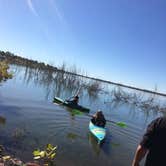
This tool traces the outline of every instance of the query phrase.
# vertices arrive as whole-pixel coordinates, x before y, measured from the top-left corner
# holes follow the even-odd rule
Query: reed
[[[58,68],[47,64],[32,60],[17,56],[9,52],[0,51],[0,59],[9,61],[8,63],[25,66],[26,68],[25,80],[28,82],[33,79],[36,84],[42,84],[46,87],[47,93],[47,97],[51,91],[57,91],[57,96],[63,91],[69,91],[69,94],[73,94],[79,87],[83,87],[85,91],[86,90],[89,95],[97,97],[98,93],[103,92],[104,88],[102,87],[102,83],[106,83],[110,84],[115,85],[115,88],[110,92],[112,97],[112,101],[131,104],[144,110],[157,110],[161,111],[166,110],[166,107],[159,103],[158,100],[159,95],[166,96],[166,95],[161,93],[157,92],[157,85],[153,91],[143,90],[124,85],[101,80],[89,77],[79,69],[75,65],[69,66],[64,61]],[[11,78],[11,74],[7,73],[8,68],[8,64],[4,65],[4,61],[0,65],[0,80],[4,80],[8,78]]]
[[[112,100],[109,102],[105,102],[108,103],[119,102],[123,103],[127,103],[139,108],[143,110],[150,111],[148,110],[159,111],[164,111],[166,110],[166,106],[165,106],[158,101],[160,101],[159,96],[154,93],[155,94],[150,94],[145,92],[141,92],[137,93],[133,91],[134,92],[129,92],[124,90],[119,86],[117,87],[116,87],[110,92],[111,94]],[[157,90],[156,88],[155,90]]]

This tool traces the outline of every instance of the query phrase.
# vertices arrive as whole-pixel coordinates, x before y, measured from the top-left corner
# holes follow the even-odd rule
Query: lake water
[[[42,149],[46,144],[50,143],[58,146],[56,160],[57,165],[62,166],[102,166],[100,165],[109,166],[127,166],[131,165],[135,150],[148,124],[154,119],[162,114],[155,111],[142,110],[130,104],[118,102],[108,102],[113,100],[110,92],[109,91],[112,87],[111,85],[103,84],[101,83],[105,91],[90,94],[87,90],[81,89],[80,96],[80,104],[86,107],[90,108],[90,114],[94,114],[96,110],[101,109],[108,120],[121,121],[127,124],[127,128],[122,128],[113,123],[107,122],[107,135],[104,143],[100,146],[98,146],[96,141],[90,133],[88,128],[90,117],[85,114],[81,115],[72,115],[70,111],[65,107],[56,105],[52,103],[53,98],[55,95],[64,99],[70,97],[78,91],[77,82],[71,83],[67,82],[62,81],[60,76],[52,73],[39,71],[24,67],[15,66],[11,66],[11,69],[14,73],[14,77],[6,82],[0,83],[0,117],[5,118],[5,121],[0,121],[0,144],[4,145],[7,152],[16,156],[24,161],[32,161],[33,157],[32,153],[34,149],[38,148]]]

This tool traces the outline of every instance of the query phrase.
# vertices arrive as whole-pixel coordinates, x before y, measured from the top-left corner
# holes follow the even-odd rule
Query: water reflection
[[[21,127],[16,127],[18,128],[14,128],[11,135],[12,135],[12,136],[16,141],[18,139],[19,140],[24,138],[27,134],[27,132],[25,128]]]
[[[31,159],[32,151],[35,148],[41,147],[47,143],[58,144],[60,151],[57,161],[65,160],[73,161],[72,165],[112,165],[109,163],[116,163],[113,165],[130,165],[129,163],[136,146],[147,124],[153,119],[159,116],[159,112],[149,107],[140,107],[143,105],[148,104],[153,105],[158,102],[159,97],[153,97],[153,99],[146,95],[127,90],[115,89],[111,85],[100,83],[99,89],[97,83],[81,77],[72,76],[62,72],[54,72],[35,68],[12,66],[13,71],[16,72],[15,78],[9,81],[0,89],[3,97],[0,98],[0,109],[2,116],[8,120],[1,120],[5,124],[5,130],[1,128],[1,133],[0,137],[1,143],[11,150],[13,155],[17,150],[17,153],[27,152],[27,154],[18,154],[18,156],[22,156],[26,159]],[[112,123],[107,123],[106,127],[108,130],[105,142],[100,146],[98,146],[96,141],[92,135],[87,135],[88,132],[89,134],[88,125],[90,118],[84,113],[81,115],[66,107],[62,106],[53,105],[52,100],[54,96],[58,96],[64,99],[69,97],[77,92],[80,88],[80,104],[91,109],[90,115],[98,109],[102,110],[107,120],[112,120],[116,122],[122,121],[126,123],[127,127],[122,129]],[[38,96],[47,99],[41,100],[35,100]],[[16,93],[23,90],[23,95],[18,94]],[[95,93],[94,87],[97,89]],[[26,98],[22,98],[22,96],[26,96]],[[89,88],[90,85],[94,88]],[[24,123],[28,125],[23,126]],[[14,93],[11,93],[12,89]]]
[[[96,155],[98,156],[101,154],[99,153],[103,153],[108,156],[109,156],[111,152],[111,146],[112,144],[111,139],[111,135],[109,131],[110,130],[107,130],[107,134],[105,140],[100,144],[98,144],[96,139],[92,133],[90,132],[88,133],[88,137],[89,143],[91,146]]]
[[[71,97],[71,95],[75,95],[79,88],[80,89],[79,94],[81,97],[83,94],[87,94],[91,100],[95,100],[98,96],[98,94],[101,90],[100,86],[102,86],[98,82],[91,80],[87,79],[83,79],[83,77],[69,74],[64,72],[48,70],[46,70],[38,68],[31,68],[27,66],[23,67],[22,68],[21,66],[22,70],[20,70],[20,66],[16,66],[12,65],[12,70],[13,68],[14,73],[18,75],[19,72],[22,72],[24,84],[25,82],[27,85],[32,83],[33,82],[36,87],[42,86],[45,90],[45,97],[47,100],[54,97],[55,96],[65,98]]]
[[[23,76],[23,80],[27,85],[33,82],[36,87],[43,87],[45,90],[45,100],[52,100],[56,96],[65,99],[70,97],[73,95],[78,93],[83,100],[80,102],[86,105],[91,105],[95,103],[94,109],[100,109],[104,107],[107,110],[114,110],[123,105],[130,104],[133,108],[142,110],[146,112],[153,111],[157,111],[166,110],[164,104],[164,100],[161,104],[160,97],[155,94],[149,94],[142,92],[126,89],[119,86],[115,86],[90,79],[89,79],[62,71],[57,71],[40,68],[31,68],[27,65],[20,70],[20,66],[12,65],[12,69],[18,74],[20,71]],[[101,102],[104,97],[104,103]]]
[[[99,155],[101,150],[100,146],[101,145],[97,143],[96,138],[92,135],[93,134],[89,132],[88,135],[89,144],[90,144],[93,150],[98,157]]]
[[[6,123],[6,118],[1,116],[0,117],[0,125],[3,125],[3,127]]]
[[[79,136],[77,134],[73,133],[71,133],[71,132],[67,134],[67,138],[73,141],[77,139]]]

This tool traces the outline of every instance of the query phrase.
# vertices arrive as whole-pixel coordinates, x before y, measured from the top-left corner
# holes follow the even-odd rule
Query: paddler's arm
[[[140,143],[137,148],[133,162],[132,166],[139,166],[140,161],[142,160],[152,145],[153,143],[153,139],[157,129],[157,124],[159,123],[160,119],[161,118],[157,118],[157,119],[152,121],[148,126],[146,131]]]
[[[144,158],[147,152],[147,149],[140,145],[139,144],[135,153],[135,156],[133,161],[132,166],[139,166],[140,161]]]

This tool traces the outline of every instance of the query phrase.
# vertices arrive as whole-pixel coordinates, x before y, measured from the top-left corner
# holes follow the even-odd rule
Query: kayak
[[[97,126],[95,125],[90,121],[89,125],[89,129],[92,134],[97,138],[99,144],[100,143],[104,140],[104,139],[106,135],[106,128]]]
[[[66,106],[70,108],[85,112],[89,112],[90,110],[91,109],[78,105],[74,105],[69,103],[69,102],[62,99],[58,97],[55,97],[53,102],[58,104]]]

